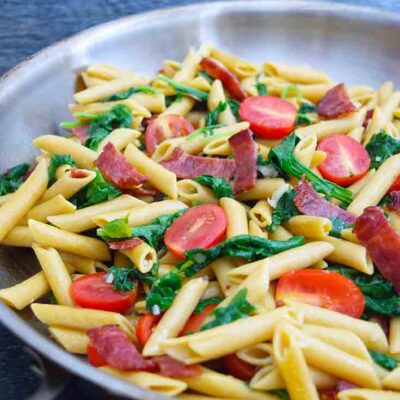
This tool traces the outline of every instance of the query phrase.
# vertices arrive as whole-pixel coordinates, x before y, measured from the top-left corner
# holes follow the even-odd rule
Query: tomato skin
[[[249,381],[255,374],[259,368],[244,361],[240,359],[237,355],[233,353],[222,357],[222,360],[225,371],[236,378],[245,381]]]
[[[74,280],[71,286],[71,294],[76,304],[81,307],[123,313],[127,311],[135,302],[137,295],[137,289],[127,292],[120,292],[114,289],[111,283],[107,283],[105,280],[107,274],[104,272],[100,272],[87,275]]]
[[[351,280],[340,274],[335,272],[313,269],[303,269],[285,273],[279,280],[276,290],[276,299],[278,303],[283,303],[292,300],[322,307],[356,318],[360,318],[364,311],[365,304],[365,300],[359,288]]]
[[[91,365],[95,367],[100,367],[106,365],[106,363],[101,357],[98,353],[95,347],[90,341],[87,347],[87,354],[88,360]]]
[[[395,191],[400,191],[400,175],[399,175],[394,182],[390,188],[389,188],[388,192],[389,194]]]
[[[204,307],[204,311],[200,313],[194,314],[190,317],[186,324],[180,333],[179,336],[185,336],[189,334],[190,333],[194,333],[199,332],[205,320],[212,311],[219,305],[217,304],[211,304]]]
[[[192,208],[176,219],[167,230],[164,237],[164,241],[168,249],[179,258],[184,258],[185,251],[195,248],[201,248],[206,249],[215,245],[221,241],[224,236],[227,226],[227,221],[226,216],[222,208],[214,204],[203,204]]]
[[[296,108],[292,103],[274,96],[253,96],[245,99],[241,104],[239,110],[239,114],[242,120],[250,122],[250,128],[257,136],[269,139],[281,139],[287,136],[294,130],[297,112]]]
[[[142,347],[144,347],[154,330],[163,315],[154,315],[150,313],[147,313],[140,318],[138,323],[136,327],[136,335],[139,342]]]
[[[190,122],[185,117],[178,115],[171,114],[160,116],[154,119],[149,119],[145,134],[145,141],[146,149],[149,155],[152,155],[156,149],[157,145],[164,140],[170,138],[185,136],[192,132],[194,128]]]
[[[346,135],[333,135],[322,140],[316,149],[326,152],[328,157],[317,167],[324,178],[342,186],[348,186],[359,180],[367,173],[371,161],[368,153],[363,146],[354,139]]]

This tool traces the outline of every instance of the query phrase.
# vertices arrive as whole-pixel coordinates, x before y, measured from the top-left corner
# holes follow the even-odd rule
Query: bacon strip
[[[143,243],[143,240],[137,237],[133,237],[135,238],[124,239],[115,241],[112,241],[108,242],[109,248],[113,250],[127,250],[136,247],[142,243]]]
[[[353,231],[361,242],[367,249],[374,263],[385,279],[389,280],[393,284],[396,291],[400,294],[400,237],[395,230],[386,219],[382,210],[377,207],[367,207],[361,216],[357,218]]]
[[[112,143],[108,143],[104,148],[102,152],[95,162],[95,164],[99,169],[107,181],[111,182],[115,186],[120,189],[131,189],[145,182],[147,178],[139,173],[124,157],[115,147]]]
[[[231,146],[234,159],[236,166],[234,178],[234,192],[237,193],[250,189],[255,186],[257,177],[257,148],[253,138],[252,132],[248,129],[247,129],[231,137],[229,140]]]
[[[161,162],[160,164],[177,175],[178,178],[184,179],[188,179],[200,176],[206,174],[216,176],[224,179],[228,181],[232,178],[235,171],[235,163],[233,160],[207,157],[195,156],[185,153],[183,149],[178,147],[179,148],[175,148],[170,158]]]
[[[394,191],[389,194],[392,202],[387,205],[387,206],[390,211],[394,211],[398,213],[400,213],[400,191]]]
[[[190,365],[186,365],[174,359],[169,356],[156,356],[158,357],[153,357],[153,361],[157,364],[159,368],[159,372],[161,375],[173,378],[186,377],[192,377],[197,376],[201,374],[201,368],[198,364]]]
[[[334,87],[329,90],[320,101],[317,106],[317,110],[319,115],[328,119],[332,119],[357,110],[356,106],[352,102],[346,90],[345,85],[342,83]]]
[[[230,96],[239,101],[242,101],[248,96],[242,87],[238,78],[221,63],[214,59],[205,57],[200,62],[200,67],[212,77],[221,81],[224,87],[230,95]]]
[[[331,219],[336,218],[340,218],[347,224],[351,224],[355,222],[356,218],[355,216],[326,200],[318,194],[309,182],[303,177],[295,188],[296,194],[294,198],[294,203],[301,213],[305,215],[324,217]]]
[[[85,143],[89,136],[88,129],[89,131],[89,125],[80,125],[82,126],[78,126],[71,129],[72,134],[81,142],[81,144]]]

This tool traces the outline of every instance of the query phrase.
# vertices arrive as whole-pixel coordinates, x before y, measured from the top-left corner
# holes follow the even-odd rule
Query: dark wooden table
[[[38,0],[0,0],[0,75],[33,53],[63,38],[97,24],[127,15],[173,5],[183,5],[196,2],[191,0]],[[29,398],[38,388],[42,381],[35,372],[36,357],[25,345],[0,324],[0,399],[9,400],[21,400]],[[63,375],[61,371],[56,375],[61,379],[66,379],[66,388],[57,396],[57,400],[84,399],[111,399],[103,391],[79,379]],[[341,0],[346,3],[373,6],[393,11],[400,11],[400,0]],[[54,365],[49,369],[56,369]],[[198,3],[206,0],[197,0]]]

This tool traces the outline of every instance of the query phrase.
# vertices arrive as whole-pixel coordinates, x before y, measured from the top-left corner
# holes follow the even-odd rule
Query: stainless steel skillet
[[[67,107],[74,89],[76,71],[93,62],[105,62],[131,68],[143,73],[152,74],[158,70],[163,59],[181,59],[189,47],[207,41],[236,54],[255,61],[272,60],[311,65],[326,70],[334,79],[348,83],[375,86],[388,79],[394,80],[396,85],[400,86],[400,15],[369,9],[330,3],[291,2],[279,1],[230,1],[167,9],[133,16],[101,25],[47,48],[7,73],[0,81],[0,170],[31,158],[34,154],[31,144],[32,139],[41,134],[58,132],[58,122],[70,118]],[[134,399],[152,400],[167,398],[130,385],[96,370],[80,359],[65,352],[48,338],[44,329],[26,311],[18,315],[0,303],[0,321],[28,344],[62,367],[118,394]],[[31,275],[39,268],[27,250],[0,248],[0,288],[12,285]]]

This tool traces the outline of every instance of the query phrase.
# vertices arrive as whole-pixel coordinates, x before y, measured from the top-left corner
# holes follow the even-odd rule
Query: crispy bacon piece
[[[82,179],[87,177],[88,175],[87,171],[78,169],[76,168],[72,168],[70,172],[71,177],[75,179]]]
[[[338,400],[337,394],[342,391],[350,389],[358,388],[358,386],[350,382],[344,380],[340,380],[336,385],[337,386],[327,389],[326,389],[319,391],[320,396],[322,400]]]
[[[367,207],[361,216],[357,218],[355,223],[354,232],[363,245],[366,246],[368,252],[372,258],[374,263],[385,279],[389,280],[394,286],[397,292],[400,293],[400,237],[395,230],[386,219],[382,210],[377,207]]]
[[[318,104],[317,109],[319,115],[328,119],[332,119],[357,110],[356,106],[352,102],[346,90],[345,85],[342,83],[330,89],[323,97]]]
[[[107,181],[111,182],[115,186],[120,189],[131,189],[145,182],[147,178],[138,172],[124,157],[115,147],[112,143],[108,143],[104,148],[102,152],[95,162],[95,164],[99,169]]]
[[[365,116],[362,126],[365,128],[367,128],[368,125],[370,120],[372,119],[373,113],[373,109],[369,109],[371,110],[368,110]]]
[[[252,132],[248,129],[247,129],[231,137],[229,140],[231,146],[234,159],[236,166],[234,178],[234,191],[237,193],[250,189],[255,186],[257,175],[257,148],[252,136]]]
[[[319,195],[308,181],[303,177],[295,188],[296,194],[294,198],[294,203],[301,213],[305,215],[325,217],[330,219],[337,218],[342,219],[345,223],[350,224],[354,223],[357,218],[353,215],[328,201]]]
[[[238,78],[221,63],[214,59],[206,57],[200,61],[200,67],[212,77],[221,81],[224,87],[230,95],[230,96],[239,101],[242,101],[248,96],[242,87]]]
[[[88,135],[89,125],[80,125],[82,126],[78,126],[71,129],[72,134],[83,144],[88,139],[89,133]]]
[[[154,197],[160,194],[161,192],[158,190],[154,188],[145,188],[141,186],[139,186],[134,188],[133,188],[128,191],[124,192],[124,193],[139,197],[146,196],[152,196]]]
[[[135,238],[124,239],[115,241],[112,241],[108,242],[109,248],[113,250],[127,250],[137,246],[144,242],[143,241],[143,240],[137,237],[133,237]]]
[[[398,213],[400,213],[400,191],[394,191],[389,194],[392,202],[387,205],[387,206],[390,211],[394,211]]]
[[[176,174],[178,178],[184,179],[188,179],[200,176],[206,174],[216,176],[224,179],[228,181],[232,178],[235,171],[235,163],[233,160],[207,157],[195,156],[185,153],[183,149],[178,147],[179,148],[175,148],[170,158],[159,163]]]
[[[201,369],[198,364],[190,365],[186,365],[174,359],[169,356],[156,356],[158,357],[153,357],[153,361],[157,364],[159,368],[159,372],[161,375],[173,378],[186,377],[192,377],[197,376],[201,374]]]

